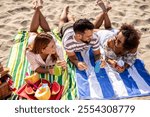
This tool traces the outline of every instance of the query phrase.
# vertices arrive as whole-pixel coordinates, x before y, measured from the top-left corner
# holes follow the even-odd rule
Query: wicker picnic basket
[[[9,83],[7,82],[9,77],[9,80],[11,78],[12,80],[12,77],[8,74],[9,70],[8,68],[3,68],[3,67],[0,62],[0,100],[5,99],[8,97],[12,94],[12,91],[11,91]]]

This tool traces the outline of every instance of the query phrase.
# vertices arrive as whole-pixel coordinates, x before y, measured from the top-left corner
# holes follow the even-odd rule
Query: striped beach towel
[[[145,68],[143,63],[141,60],[137,59],[134,64],[133,66],[126,70],[122,73],[119,73],[115,71],[108,65],[107,66],[104,70],[104,68],[100,68],[98,72],[95,72],[94,68],[95,68],[94,56],[91,48],[88,51],[84,52],[80,52],[76,53],[77,56],[80,61],[83,61],[89,66],[87,70],[83,71],[76,69],[76,74],[75,74],[77,85],[78,95],[79,99],[118,99],[134,97],[139,96],[143,96],[150,95],[150,75]]]
[[[64,91],[62,97],[60,98],[64,100],[79,99],[119,99],[133,97],[150,95],[150,75],[145,68],[143,63],[141,60],[137,59],[134,65],[128,69],[124,72],[119,74],[120,73],[116,72],[108,66],[104,69],[100,69],[97,73],[94,69],[95,67],[94,56],[92,50],[90,49],[91,50],[76,53],[77,56],[80,61],[82,61],[86,62],[88,66],[88,70],[84,71],[81,71],[74,67],[69,60],[67,60],[68,66],[68,74],[66,74],[66,73],[61,76],[57,77],[55,76],[51,76],[47,74],[41,74],[41,77],[46,79],[52,82],[54,81],[58,81],[61,85],[64,85]],[[10,55],[7,66],[10,68],[10,73],[13,77],[14,82],[14,86],[18,89],[20,87],[24,84],[24,79],[26,71],[27,72],[31,72],[28,68],[28,64],[24,51],[26,48],[28,41],[29,34],[25,31],[20,31],[15,37],[15,43],[11,50]],[[55,31],[53,33],[58,40],[61,46],[61,40]],[[11,97],[10,99],[18,99],[18,96],[14,93]]]
[[[14,82],[14,87],[18,89],[25,83],[24,80],[26,72],[31,73],[31,72],[28,66],[29,66],[29,64],[25,56],[25,50],[27,46],[28,42],[29,34],[27,31],[21,31],[15,36],[14,41],[15,43],[12,48],[10,54],[9,59],[7,65],[10,69],[10,76],[11,74]],[[64,86],[64,90],[61,99],[64,100],[70,100],[75,99],[77,95],[75,79],[74,80],[75,71],[73,66],[69,61],[68,63],[68,71],[65,71],[63,75],[59,76],[57,76],[46,74],[41,74],[41,78],[44,78],[50,81],[50,82],[57,81],[59,84]],[[19,98],[14,92],[10,99],[13,100],[19,99]],[[61,43],[58,38],[58,40],[60,45],[62,45]],[[59,37],[56,34],[57,38]]]

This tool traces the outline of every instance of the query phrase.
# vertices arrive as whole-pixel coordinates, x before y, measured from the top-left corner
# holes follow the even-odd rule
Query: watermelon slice
[[[30,85],[26,85],[25,92],[29,95],[31,95],[35,93],[33,89]]]
[[[59,83],[55,82],[52,83],[52,88],[51,89],[52,95],[54,95],[58,94],[59,90],[60,92],[60,87]]]

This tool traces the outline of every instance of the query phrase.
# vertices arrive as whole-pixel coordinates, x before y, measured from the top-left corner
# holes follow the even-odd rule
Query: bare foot
[[[112,7],[109,0],[107,0],[106,6],[107,12],[112,9]]]
[[[41,8],[43,7],[43,0],[37,0],[38,2],[38,7]]]
[[[64,11],[67,15],[69,12],[69,8],[68,4],[65,8],[64,6],[63,13]]]
[[[107,12],[107,10],[103,1],[101,0],[96,0],[96,5],[100,6],[103,11],[103,12]]]
[[[33,8],[35,9],[44,7],[42,6],[43,4],[43,0],[33,0]]]
[[[75,18],[74,15],[70,14],[69,10],[69,6],[66,6],[65,10],[66,8],[67,19],[68,21],[66,22],[75,22]]]
[[[38,5],[38,1],[37,0],[33,0],[32,5],[33,3],[33,8],[36,9]]]
[[[69,11],[69,6],[65,6],[60,17],[60,19],[63,19],[66,23],[68,20],[68,16],[67,18]]]

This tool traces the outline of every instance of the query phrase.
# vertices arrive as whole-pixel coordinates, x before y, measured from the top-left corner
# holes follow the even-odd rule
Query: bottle
[[[101,62],[102,61],[98,60],[95,62],[95,66],[94,69],[95,73],[99,73],[100,70],[100,66]]]

